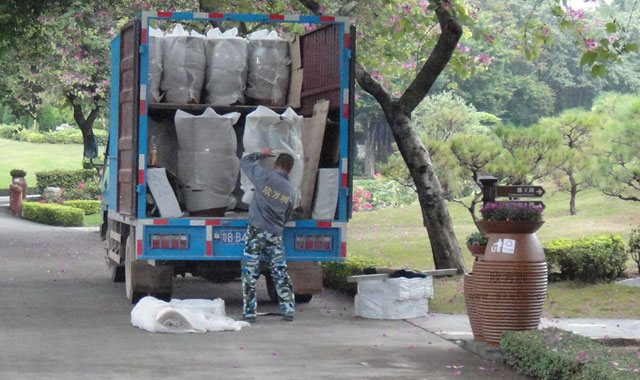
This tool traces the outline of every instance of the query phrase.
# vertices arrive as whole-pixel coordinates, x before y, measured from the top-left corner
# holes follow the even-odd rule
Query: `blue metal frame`
[[[140,16],[142,23],[141,27],[140,64],[140,108],[138,138],[139,170],[144,170],[144,182],[137,185],[137,214],[140,220],[150,220],[146,216],[147,148],[148,124],[148,82],[149,62],[148,55],[149,20],[185,20],[255,22],[266,23],[287,23],[338,24],[340,29],[340,127],[340,157],[339,170],[341,174],[339,181],[338,219],[325,222],[346,222],[349,217],[349,189],[343,174],[348,172],[349,148],[349,115],[345,113],[344,105],[349,103],[349,74],[351,51],[345,44],[345,34],[349,25],[349,19],[315,16],[300,16],[171,12],[143,12]],[[229,228],[246,229],[247,220],[224,220],[223,226],[193,226],[190,218],[168,219],[168,226],[145,225],[143,229],[143,252],[137,259],[182,260],[239,260],[242,254],[242,246],[231,247],[224,245],[224,256],[215,254],[220,245],[213,242],[213,256],[207,256],[194,247],[203,247],[203,238],[206,244],[206,228],[211,228],[212,233],[219,229]],[[342,249],[341,228],[318,228],[318,220],[300,220],[295,222],[295,227],[286,227],[283,237],[283,243],[286,248],[288,260],[298,260],[329,261],[344,260]],[[111,165],[115,165],[117,152],[119,47],[114,49],[114,44],[119,43],[119,36],[112,43],[111,129],[109,154]],[[150,235],[159,231],[168,231],[165,233],[179,233],[183,230],[191,235],[192,243],[188,250],[172,250],[150,249]],[[294,244],[295,234],[306,234],[331,235],[333,251],[296,251]],[[117,170],[110,170],[109,188],[112,202],[109,202],[109,209],[115,209]]]
[[[113,200],[107,203],[108,210],[116,211],[117,173],[117,146],[118,142],[117,133],[119,115],[118,111],[119,95],[119,87],[120,41],[120,37],[116,36],[112,41],[110,46],[111,50],[110,101],[110,128],[107,158],[103,170],[108,171],[107,187],[103,191],[103,202],[108,199],[113,198]]]

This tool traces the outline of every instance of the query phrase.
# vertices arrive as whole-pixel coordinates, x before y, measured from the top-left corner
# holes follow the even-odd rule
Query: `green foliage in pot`
[[[469,245],[473,245],[486,246],[488,242],[488,239],[482,232],[476,231],[467,236],[466,240],[466,244]]]
[[[24,170],[20,169],[12,169],[10,172],[11,177],[14,178],[25,177],[27,173]]]

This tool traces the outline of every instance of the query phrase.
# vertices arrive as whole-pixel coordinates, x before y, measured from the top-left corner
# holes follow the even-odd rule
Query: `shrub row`
[[[83,144],[82,132],[78,129],[67,129],[59,131],[41,132],[34,130],[25,129],[21,126],[17,125],[0,125],[0,137],[13,140],[36,143],[69,144]],[[104,146],[106,145],[108,138],[108,132],[103,130],[95,129],[93,131],[99,145]]]
[[[55,170],[36,172],[37,186],[40,192],[42,193],[46,187],[58,187],[68,189],[74,189],[78,187],[78,183],[84,183],[92,181],[95,181],[96,171],[87,169],[80,169],[78,170]]]
[[[363,269],[370,267],[378,267],[387,265],[388,264],[379,259],[373,258],[368,258],[357,256],[350,256],[343,262],[322,262],[323,274],[323,285],[328,288],[336,289],[351,294],[355,294],[357,291],[357,284],[347,282],[347,276],[358,275],[363,274]]]
[[[625,248],[622,238],[618,235],[604,235],[593,237],[587,237],[579,239],[557,239],[545,245],[544,250],[551,270],[559,270],[563,277],[573,280],[579,280],[587,282],[611,281],[621,276],[625,269],[628,258],[628,253]]]
[[[54,204],[31,202],[25,202],[22,209],[23,217],[26,219],[39,223],[58,226],[82,226],[83,224],[84,213],[82,209],[66,206]]]
[[[583,336],[555,328],[515,332],[510,331],[503,334],[500,346],[501,351],[507,363],[523,374],[546,380],[611,380],[637,378],[640,373],[640,362],[637,357],[637,353],[609,347]]]
[[[65,206],[71,207],[83,210],[84,215],[89,215],[96,214],[100,212],[100,206],[101,202],[98,200],[68,200],[63,203],[64,207]]]

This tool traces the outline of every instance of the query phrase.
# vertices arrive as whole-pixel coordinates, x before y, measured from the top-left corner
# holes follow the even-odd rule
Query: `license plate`
[[[244,244],[244,237],[247,231],[243,230],[222,230],[218,232],[219,240],[224,244],[228,244],[235,245]]]

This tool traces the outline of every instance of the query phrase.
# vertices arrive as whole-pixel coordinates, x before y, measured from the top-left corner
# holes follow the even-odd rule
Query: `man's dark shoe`
[[[251,323],[257,323],[257,316],[244,316],[243,319],[245,321]]]
[[[284,321],[288,321],[290,322],[294,320],[294,316],[292,315],[283,315],[283,319]]]

